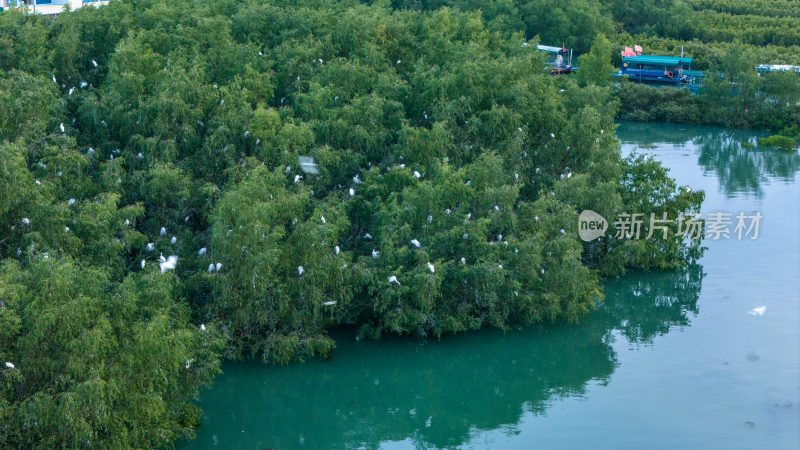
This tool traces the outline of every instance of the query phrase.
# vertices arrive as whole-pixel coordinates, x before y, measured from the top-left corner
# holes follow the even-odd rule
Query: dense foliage
[[[524,35],[499,32],[482,14],[445,8],[434,11],[394,11],[388,3],[267,2],[121,0],[99,9],[86,8],[51,19],[12,12],[0,13],[0,261],[0,362],[10,363],[0,369],[0,447],[148,447],[166,444],[189,433],[198,413],[189,401],[218,369],[220,357],[258,356],[274,363],[328,353],[334,346],[325,329],[338,324],[358,324],[362,338],[390,333],[435,336],[488,326],[577,320],[599,301],[601,278],[631,269],[678,269],[699,255],[698,244],[678,238],[612,239],[614,231],[588,244],[577,235],[577,212],[589,208],[612,220],[623,212],[675,216],[697,212],[704,193],[680,189],[657,162],[634,156],[622,161],[613,130],[617,103],[602,73],[607,69],[610,41],[593,29],[585,38],[593,61],[582,78],[551,77],[541,54],[519,45]],[[314,157],[320,173],[308,174],[299,167],[298,156]],[[179,257],[174,271],[159,267],[159,254]]]

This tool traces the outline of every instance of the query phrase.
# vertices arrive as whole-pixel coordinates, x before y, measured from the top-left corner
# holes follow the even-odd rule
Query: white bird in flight
[[[160,263],[161,272],[162,274],[166,272],[168,270],[175,270],[178,259],[179,258],[175,255],[170,255],[166,260]]]
[[[765,306],[760,306],[752,309],[748,311],[748,314],[755,316],[762,316],[765,312],[767,307]]]

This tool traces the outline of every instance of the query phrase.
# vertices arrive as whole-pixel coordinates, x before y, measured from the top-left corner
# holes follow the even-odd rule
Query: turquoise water
[[[625,154],[635,151],[649,154],[665,164],[679,183],[707,191],[703,212],[762,212],[758,240],[706,240],[707,251],[700,263],[681,273],[632,274],[605,282],[605,304],[576,325],[518,328],[506,333],[490,330],[433,340],[391,338],[376,342],[355,342],[353,329],[334,330],[339,346],[331,359],[271,368],[258,363],[226,363],[214,386],[199,399],[205,413],[194,441],[180,443],[180,448],[453,448],[800,448],[800,186],[796,179],[800,170],[799,154],[764,148],[742,148],[740,142],[754,139],[755,133],[716,128],[622,123],[617,132]],[[749,315],[748,310],[760,306],[768,307],[762,316]]]

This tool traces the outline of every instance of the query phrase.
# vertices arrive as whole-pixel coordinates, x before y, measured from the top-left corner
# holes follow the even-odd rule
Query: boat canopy
[[[638,56],[623,57],[623,62],[638,64],[649,64],[662,65],[677,66],[681,64],[691,64],[693,60],[692,58],[684,57],[656,56],[658,55],[636,55]]]

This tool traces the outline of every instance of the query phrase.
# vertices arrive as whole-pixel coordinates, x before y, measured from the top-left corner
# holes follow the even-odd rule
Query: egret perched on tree
[[[432,273],[436,272],[435,271],[435,268],[433,264],[429,262],[428,261],[427,266],[428,270]]]
[[[63,133],[65,132],[65,128],[63,124],[64,123],[60,123],[60,126],[59,127],[61,132]]]
[[[10,369],[14,369],[15,367],[15,365],[13,363],[9,362],[5,362],[5,366]]]
[[[68,90],[68,95],[71,96],[75,89],[74,87],[71,87],[69,91]]]
[[[71,206],[75,204],[76,200],[74,198],[70,198],[68,201],[68,206]]]
[[[208,267],[208,271],[209,273],[214,271],[215,270],[215,266],[212,262]]]
[[[222,264],[220,263],[216,263],[215,266],[216,271],[219,272],[222,266]]]
[[[352,188],[350,188],[349,190],[349,194],[352,198],[355,194],[355,190]]]
[[[206,247],[204,247],[199,250],[198,251],[198,256],[201,256],[205,254],[207,250]]]
[[[395,283],[399,285],[401,285],[396,276],[393,275],[388,277],[388,282],[391,283]]]
[[[365,239],[367,239],[371,240],[373,238],[371,234],[367,233],[365,233],[364,236]]]
[[[322,225],[323,224],[326,224],[326,220],[324,216],[320,216],[321,220]]]
[[[361,184],[362,182],[359,177],[360,176],[357,175],[353,176],[352,181],[356,184]]]
[[[299,276],[301,276],[303,275],[305,271],[303,266],[298,266],[297,271],[298,269]]]
[[[337,304],[337,302],[335,301],[328,301],[323,303],[322,302],[322,306],[333,306]]]
[[[417,248],[419,248],[421,247],[421,243],[417,239],[413,239],[410,241],[412,245],[413,245]]]
[[[151,242],[146,245],[146,251],[150,252],[153,251],[154,251],[154,244]]]
[[[413,173],[413,177],[418,179],[421,178],[421,174],[417,171],[414,171]]]
[[[79,85],[80,88],[84,88],[88,86],[88,83],[85,81],[81,81]]]
[[[466,263],[466,260],[463,256],[460,260],[461,263],[464,264]]]
[[[161,227],[160,232],[160,236],[165,236],[167,232],[166,231],[165,227]]]
[[[375,250],[377,249],[372,249],[372,253],[371,254],[372,258],[376,259],[379,258],[379,251]]]
[[[204,331],[206,330],[206,326],[203,324],[201,324],[199,328],[200,328],[200,331]]]
[[[429,215],[426,220],[427,222],[427,224],[431,224],[433,219],[432,215]]]
[[[57,83],[56,78],[53,74],[52,77],[53,84],[54,83],[58,84]]]
[[[92,59],[91,62],[92,64],[95,68],[98,67],[98,62],[97,64],[96,60]]]
[[[171,239],[170,243],[173,245],[176,244],[177,240],[175,236],[174,235]]]
[[[24,219],[23,217],[21,221],[23,225],[28,225],[30,224],[30,220],[26,217]]]
[[[303,176],[298,174],[296,176],[295,174],[294,181],[295,183],[299,183],[303,178]]]
[[[161,262],[160,264],[161,272],[162,274],[166,272],[168,270],[175,270],[178,259],[179,258],[175,255],[170,255],[166,260]],[[163,256],[162,254],[162,258],[163,260]]]
[[[340,250],[339,246],[335,246],[335,254],[339,256]]]

